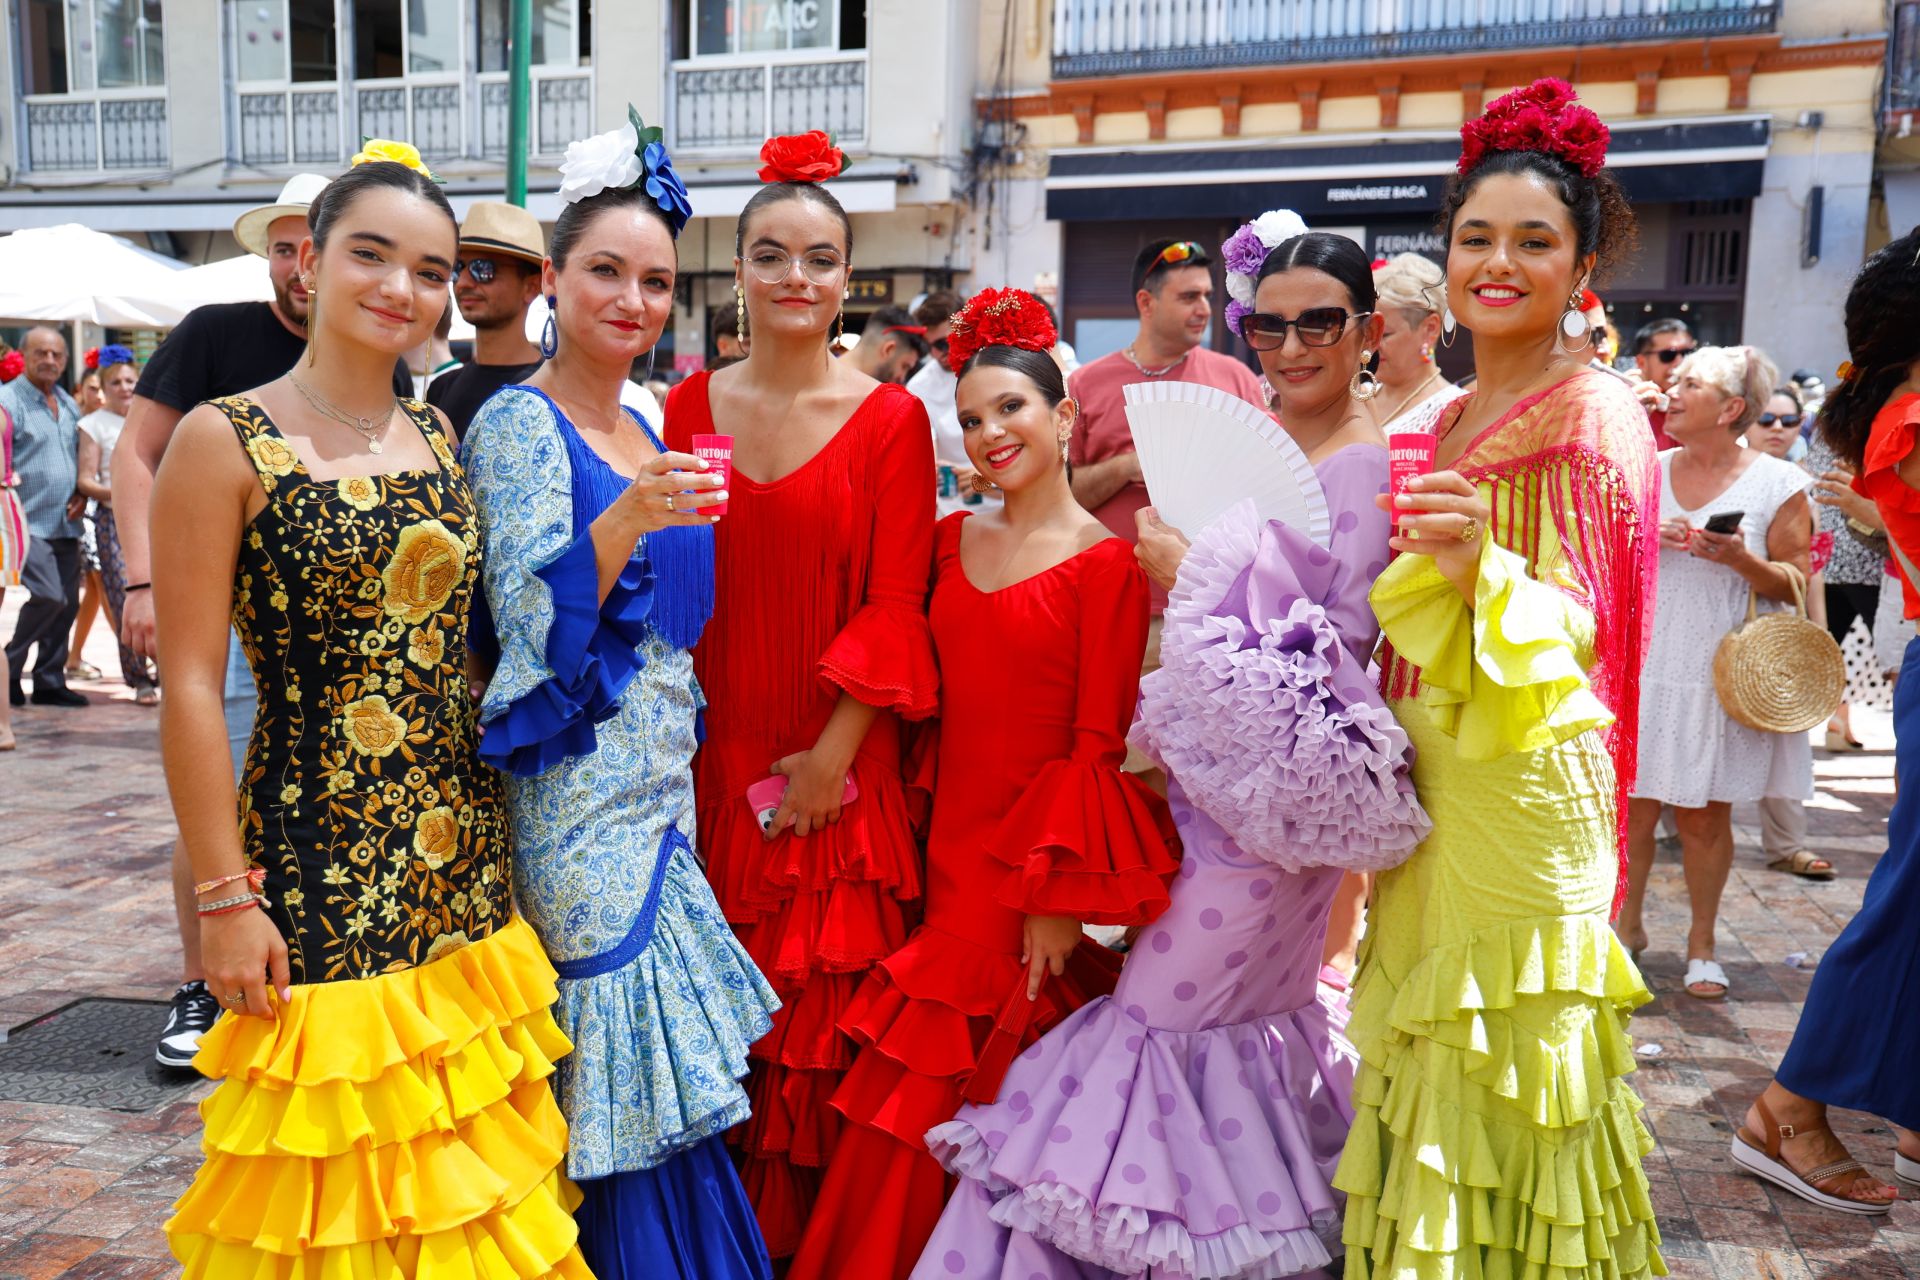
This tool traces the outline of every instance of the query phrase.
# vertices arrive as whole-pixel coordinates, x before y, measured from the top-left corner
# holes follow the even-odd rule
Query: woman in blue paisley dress
[[[547,361],[528,383],[499,390],[478,413],[463,448],[485,542],[484,586],[499,657],[482,705],[481,757],[505,772],[516,845],[514,893],[561,976],[555,1015],[576,1046],[556,1076],[571,1135],[566,1169],[585,1197],[577,1212],[582,1252],[599,1278],[763,1279],[771,1273],[758,1225],[718,1135],[747,1117],[747,1048],[768,1030],[777,999],[722,917],[694,853],[695,817],[691,772],[703,701],[688,655],[713,608],[713,517],[702,510],[726,497],[695,457],[666,452],[651,426],[620,407],[619,388],[635,358],[652,347],[671,315],[678,232],[688,212],[684,193],[658,141],[633,126],[570,148],[543,286],[554,315],[542,345]]]

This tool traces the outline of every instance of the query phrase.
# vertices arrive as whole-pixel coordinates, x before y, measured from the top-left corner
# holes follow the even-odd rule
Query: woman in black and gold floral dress
[[[287,376],[245,395],[202,405],[183,419],[156,479],[154,571],[158,625],[179,690],[164,706],[167,778],[197,880],[208,988],[230,1013],[203,1040],[195,1066],[223,1082],[203,1106],[206,1161],[166,1227],[186,1276],[586,1276],[568,1209],[576,1193],[559,1175],[567,1132],[546,1080],[570,1045],[549,1014],[556,974],[510,902],[510,840],[494,774],[479,763],[466,667],[468,614],[479,587],[480,552],[471,495],[437,412],[388,391],[395,356],[431,331],[446,304],[456,242],[452,212],[409,148],[369,143],[371,153],[315,200],[302,268],[313,302],[308,353]],[[238,630],[261,697],[235,810],[219,701],[228,621]]]

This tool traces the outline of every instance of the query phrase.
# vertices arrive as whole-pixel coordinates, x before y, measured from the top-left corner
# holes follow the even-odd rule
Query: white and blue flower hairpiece
[[[643,188],[665,216],[676,239],[692,215],[687,188],[674,170],[664,142],[662,128],[646,126],[637,111],[629,104],[629,122],[617,129],[569,144],[560,168],[561,181],[558,194],[565,203],[575,203],[609,190]]]

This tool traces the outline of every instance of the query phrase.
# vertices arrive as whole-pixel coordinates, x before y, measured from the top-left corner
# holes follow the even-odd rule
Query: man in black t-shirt
[[[300,244],[308,237],[308,208],[330,179],[303,173],[289,180],[275,203],[248,210],[235,222],[234,235],[243,247],[267,260],[274,301],[206,305],[191,311],[160,346],[142,372],[112,462],[114,508],[128,587],[122,618],[122,637],[135,652],[150,659],[155,653],[149,524],[153,477],[180,419],[204,400],[236,394],[276,380],[288,372],[305,351],[309,300],[298,274]],[[184,980],[173,996],[169,1017],[156,1051],[156,1060],[170,1068],[188,1068],[201,1036],[220,1012],[202,980],[195,884],[183,847],[176,844],[173,861],[173,889],[183,952]],[[244,755],[255,714],[256,695],[247,665],[235,642],[229,648],[224,708],[236,779],[243,776]],[[411,397],[413,383],[404,361],[395,370],[394,393]]]
[[[473,205],[459,231],[459,261],[455,265],[454,297],[463,318],[475,328],[473,360],[433,380],[425,396],[428,403],[444,411],[455,434],[463,436],[480,407],[500,388],[523,381],[540,367],[540,352],[526,336],[527,312],[540,291],[545,247],[539,220],[526,210],[510,204],[480,200]]]

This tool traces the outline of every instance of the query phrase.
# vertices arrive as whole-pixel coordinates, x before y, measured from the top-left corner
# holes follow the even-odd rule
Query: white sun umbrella
[[[166,304],[167,285],[182,272],[184,264],[76,223],[44,228],[27,228],[0,238],[0,318],[57,322],[85,321],[108,327],[161,328],[175,324],[186,309]]]
[[[241,255],[188,268],[166,282],[175,301],[190,307],[208,304],[274,300],[267,260],[252,254]]]

